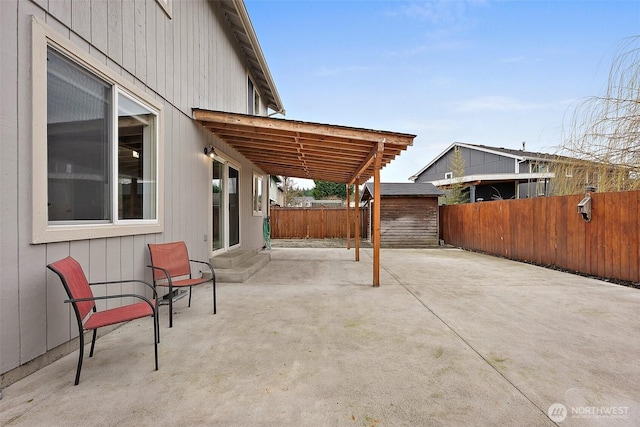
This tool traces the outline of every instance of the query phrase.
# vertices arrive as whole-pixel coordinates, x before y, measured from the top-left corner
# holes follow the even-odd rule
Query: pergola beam
[[[401,134],[365,129],[298,121],[275,119],[263,116],[251,116],[217,111],[194,109],[193,114],[195,120],[206,122],[212,122],[233,127],[241,127],[264,132],[270,130],[281,132],[292,132],[299,133],[302,137],[306,133],[313,135],[321,134],[327,137],[335,137],[358,141],[374,141],[383,137],[390,143],[405,146],[412,145],[414,135]]]
[[[374,160],[378,157],[378,161],[382,162],[382,157],[384,152],[384,148],[385,138],[381,142],[374,146],[373,148],[362,163],[356,170],[356,171],[350,179],[348,183],[350,185],[354,184],[359,178],[369,167]],[[380,143],[383,143],[382,147],[382,152],[380,152]]]

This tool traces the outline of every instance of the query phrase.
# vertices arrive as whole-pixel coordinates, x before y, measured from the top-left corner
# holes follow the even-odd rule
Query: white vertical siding
[[[75,317],[72,312],[72,307],[68,304],[60,303],[68,298],[67,295],[56,274],[47,269],[46,272],[46,298],[47,326],[47,348],[54,348],[72,338],[70,326],[72,321]],[[47,244],[46,263],[48,264],[63,258],[69,255],[69,242]]]
[[[105,0],[95,1],[91,2],[91,39],[89,40],[92,46],[104,53],[108,52],[108,27],[107,23],[109,15],[108,14],[108,2]]]
[[[145,37],[146,35],[145,27],[146,17],[146,8],[144,0],[136,0],[134,3],[134,25],[133,40],[135,51],[135,67],[133,74],[145,84],[147,80],[146,43]]]
[[[136,56],[135,29],[135,3],[132,1],[121,1],[122,19],[122,67],[132,74],[135,74]]]
[[[72,25],[71,27],[78,36],[86,40],[90,40],[91,36],[91,2],[74,2],[71,18],[72,18]]]
[[[17,248],[18,282],[19,290],[18,307],[19,315],[17,319],[11,319],[9,325],[18,328],[20,335],[19,346],[20,362],[23,363],[47,351],[46,340],[46,289],[44,285],[46,281],[46,246],[30,246],[31,188],[26,188],[31,182],[31,172],[30,168],[32,156],[31,142],[32,138],[31,117],[32,106],[30,101],[31,83],[28,77],[30,75],[31,61],[29,54],[31,50],[31,15],[44,19],[45,15],[36,4],[19,1],[18,6],[17,27],[17,65],[18,69],[17,90],[18,95],[17,138],[18,153],[17,162],[18,167],[17,179],[14,183],[17,188],[17,201],[18,213],[17,222],[11,225],[18,230]],[[17,302],[2,299],[3,307]],[[16,343],[3,343],[1,350]],[[3,197],[0,198],[4,203],[10,200]],[[8,144],[4,138],[0,138],[3,144]],[[4,68],[5,60],[0,65]]]
[[[10,144],[2,143],[0,161],[0,284],[0,342],[14,345],[0,345],[0,373],[18,365],[20,360],[20,352],[19,341],[20,337],[16,322],[19,317],[19,307],[17,303],[19,296],[18,244],[18,208],[15,202],[18,198],[17,188],[18,166],[18,131],[16,125],[18,121],[18,93],[14,83],[18,80],[17,6],[16,1],[6,3],[0,15],[0,49],[2,60],[0,65],[1,69],[0,89],[3,99],[0,103],[0,141],[15,141]]]
[[[185,239],[192,258],[205,259],[209,256],[210,237],[204,241],[210,225],[211,161],[201,152],[206,143],[212,143],[241,166],[241,246],[251,248],[262,247],[262,217],[253,217],[251,207],[253,165],[190,118],[193,107],[244,113],[246,109],[246,66],[217,3],[204,0],[174,1],[171,20],[154,0],[101,0],[87,1],[5,0],[0,3],[0,29],[2,36],[0,127],[0,201],[0,297],[0,373],[5,373],[40,356],[77,336],[76,321],[58,277],[46,269],[47,264],[70,255],[79,261],[91,282],[132,278],[151,281],[147,243]],[[32,149],[31,60],[31,15],[39,19],[72,43],[165,105],[161,130],[164,136],[164,233],[31,245],[31,153]],[[127,284],[97,291],[110,294],[122,292],[145,292],[144,286]],[[100,307],[112,307],[120,303],[117,299],[99,302]]]
[[[115,63],[120,64],[123,62],[123,22],[122,9],[123,5],[121,0],[112,0],[107,3],[107,54]]]

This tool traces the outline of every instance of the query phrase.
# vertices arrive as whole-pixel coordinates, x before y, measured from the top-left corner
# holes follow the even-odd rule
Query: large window
[[[91,75],[49,47],[47,54],[47,158],[48,221],[109,221],[111,217],[110,188],[110,153],[112,86]]]
[[[157,114],[147,107],[123,93],[119,93],[117,98],[118,104],[118,136],[117,140],[118,162],[118,185],[117,189],[118,215],[118,220],[134,219],[152,220],[156,218],[156,128]]]
[[[33,229],[32,242],[37,243],[162,232],[161,185],[161,146],[160,127],[162,111],[160,105],[133,85],[53,31],[45,24],[34,18],[32,59],[33,63]]]
[[[47,154],[48,222],[114,222],[126,220],[156,220],[156,153],[157,113],[117,87],[91,74],[53,49],[49,47],[47,73]]]

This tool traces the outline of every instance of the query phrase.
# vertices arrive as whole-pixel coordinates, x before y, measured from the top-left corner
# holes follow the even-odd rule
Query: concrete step
[[[225,283],[241,283],[245,281],[254,274],[268,264],[271,258],[271,254],[270,251],[251,251],[251,256],[247,258],[247,257],[244,253],[237,258],[236,257],[230,267],[214,267],[216,276],[216,282]],[[221,265],[230,265],[227,263],[222,261]],[[238,261],[239,257],[242,260]],[[212,260],[216,258],[215,256]]]
[[[243,263],[257,254],[261,251],[258,249],[235,249],[237,250],[232,250],[213,257],[209,260],[215,269],[229,269],[234,267]]]

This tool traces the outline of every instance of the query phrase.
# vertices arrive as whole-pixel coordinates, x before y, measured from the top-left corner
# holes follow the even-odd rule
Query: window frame
[[[548,173],[549,171],[549,164],[547,163],[536,162],[534,163],[530,163],[530,173]]]
[[[153,140],[155,141],[151,156],[154,160],[152,167],[153,180],[157,183],[158,179],[157,169],[158,167],[157,144],[159,129],[159,121],[158,111],[153,108],[142,100],[130,94],[122,87],[118,85],[113,85],[114,91],[113,98],[114,102],[113,109],[114,116],[112,134],[113,134],[112,155],[111,159],[114,164],[119,162],[119,157],[120,141],[115,139],[120,137],[119,124],[115,117],[119,119],[120,97],[126,98],[131,102],[147,110],[154,115],[154,123],[155,121]],[[154,223],[157,219],[158,206],[157,203],[157,194],[153,192],[151,203],[145,202],[142,204],[155,205],[152,211],[156,213],[156,218],[139,218],[131,219],[119,218],[119,214],[121,207],[119,202],[122,198],[120,191],[120,179],[122,172],[119,166],[111,169],[112,179],[112,221],[117,224],[138,222],[139,223]],[[141,184],[144,185],[145,175]]]
[[[164,231],[164,184],[163,157],[164,137],[163,133],[164,113],[163,106],[149,95],[79,47],[37,18],[32,16],[32,142],[32,228],[31,243],[34,244],[158,233]],[[144,220],[118,220],[117,215],[107,223],[49,223],[47,206],[48,200],[48,174],[47,151],[48,144],[47,127],[47,51],[50,46],[97,77],[112,85],[115,92],[119,90],[152,109],[157,114],[156,133],[156,218]],[[112,167],[111,174],[117,176],[117,167]],[[116,203],[111,192],[111,201]],[[112,184],[117,187],[117,181]]]
[[[261,115],[261,98],[256,86],[251,76],[248,76],[247,89],[247,114],[257,116]]]

